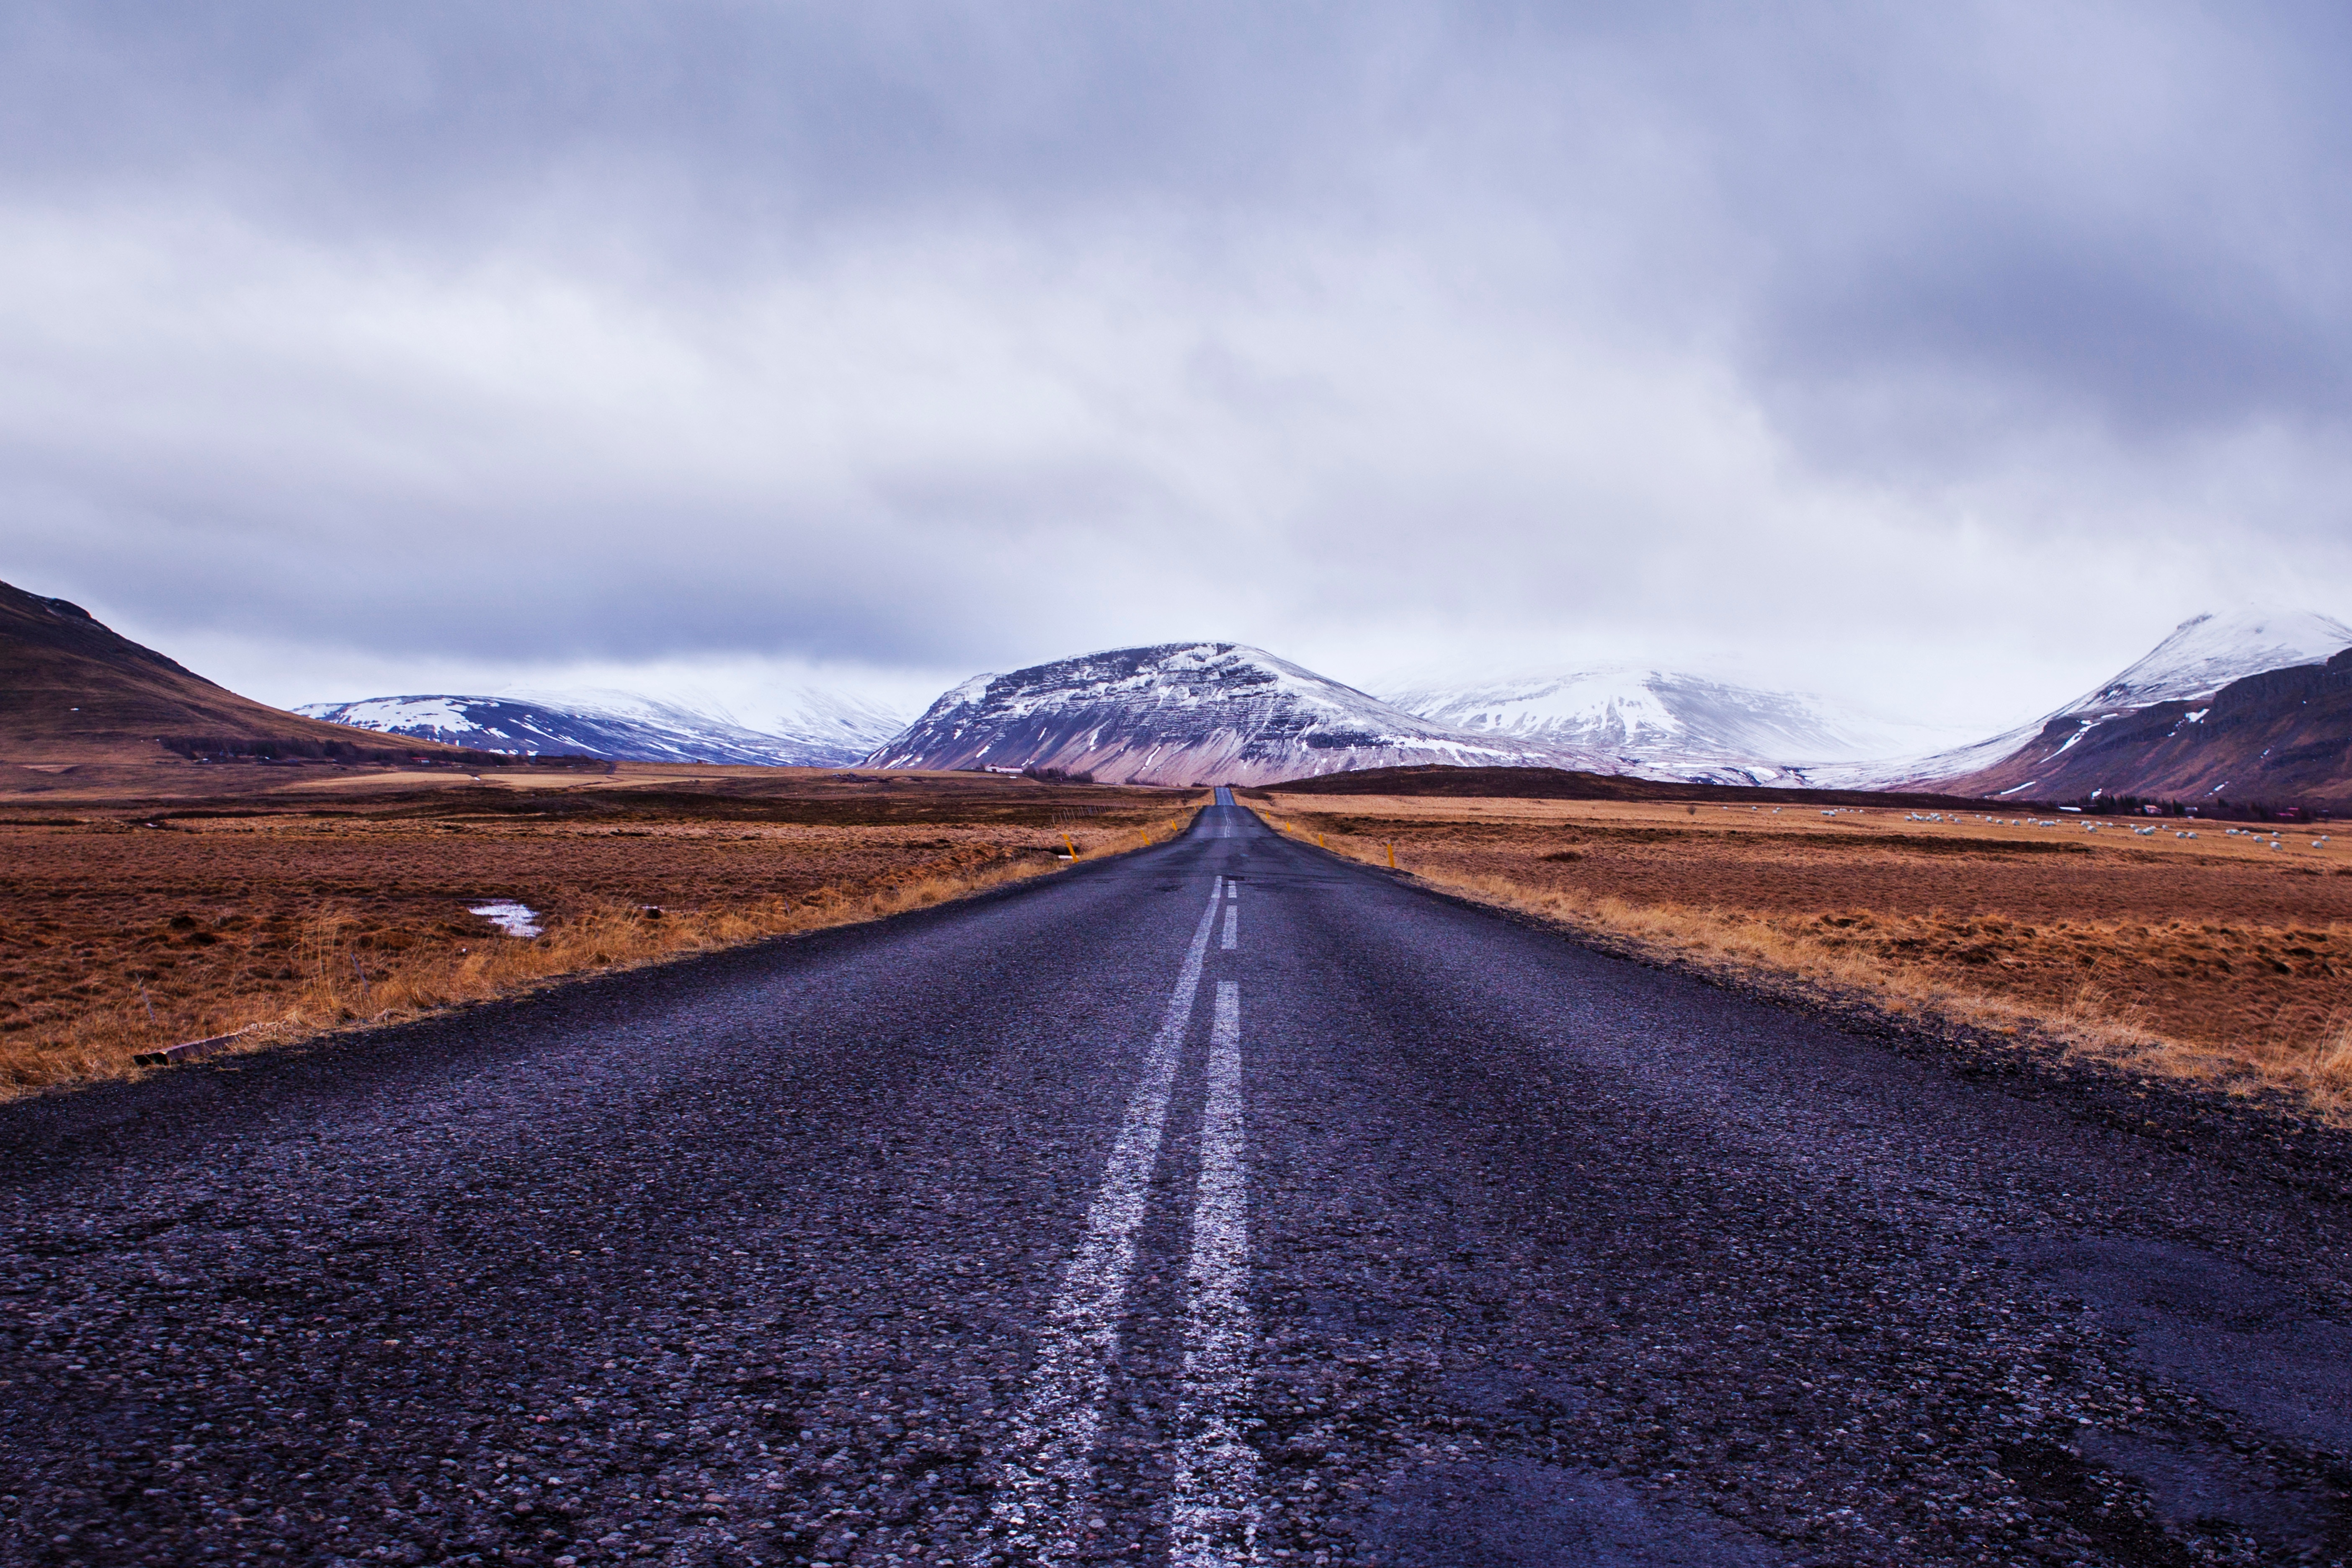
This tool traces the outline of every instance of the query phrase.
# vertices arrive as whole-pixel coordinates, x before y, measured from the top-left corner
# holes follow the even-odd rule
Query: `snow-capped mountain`
[[[1819,697],[1759,689],[1636,665],[1496,674],[1411,675],[1391,681],[1381,694],[1391,704],[1435,723],[1523,745],[1607,759],[1608,771],[1702,783],[1787,782],[1791,770],[1820,763],[1847,762],[1926,749],[1952,737],[1930,727],[1887,722]]]
[[[298,711],[336,723],[494,752],[582,755],[613,760],[829,766],[853,763],[898,728],[897,717],[860,702],[821,693],[793,693],[777,730],[751,730],[726,715],[624,692],[598,691],[495,696],[422,695],[307,705]]]
[[[2231,694],[2222,708],[2235,713],[2269,688],[2256,678],[2326,665],[2352,644],[2352,626],[2316,612],[2244,611],[2228,615],[2201,614],[2182,623],[2145,657],[2092,691],[2032,722],[1968,746],[1906,759],[1809,771],[1811,781],[1834,787],[1934,788],[1956,792],[2065,799],[2092,793],[2178,795],[2192,787],[2212,793],[2211,773],[2237,774],[2242,794],[2294,793],[2305,787],[2274,775],[2265,786],[2256,782],[2267,756],[2281,748],[2267,743],[2236,763],[2219,729],[2200,729],[2208,711],[2196,707]],[[2290,752],[2330,745],[2327,736],[2297,732]]]
[[[1258,784],[1349,769],[1421,763],[1568,765],[1558,748],[1534,748],[1431,722],[1255,647],[1224,641],[1116,649],[971,679],[943,695],[913,725],[872,753],[868,766],[919,768],[1042,766],[1090,773],[1104,782],[1186,784],[1197,782]]]
[[[2212,695],[2232,681],[2273,669],[2323,663],[2352,643],[2352,626],[2320,612],[2245,612],[2221,616],[2205,613],[2183,622],[2143,658],[2061,712],[2084,714],[2099,708],[2140,707],[2167,700],[2191,700]]]

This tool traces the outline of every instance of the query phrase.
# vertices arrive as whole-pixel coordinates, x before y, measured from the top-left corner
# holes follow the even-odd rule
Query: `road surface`
[[[13,1563],[1845,1564],[2340,1562],[2351,1542],[2352,1322],[2343,1186],[2179,1127],[2160,1097],[1959,1071],[1938,1056],[1612,957],[1292,842],[1222,803],[1181,840],[949,908],[585,984],[331,1045],[0,1108],[0,1556]]]

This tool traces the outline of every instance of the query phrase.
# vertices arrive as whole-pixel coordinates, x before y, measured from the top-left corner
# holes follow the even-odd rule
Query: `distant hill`
[[[1758,689],[1650,667],[1612,665],[1519,670],[1431,670],[1397,678],[1381,688],[1383,700],[1422,718],[1499,742],[1604,759],[1608,772],[1687,782],[1801,784],[1806,765],[1906,754],[1958,738],[1948,730],[1878,719],[1822,697]]]
[[[2319,663],[2271,669],[2230,682],[2209,695],[2167,700],[2091,715],[2055,715],[2019,751],[1991,766],[1955,778],[1948,786],[2044,800],[2074,800],[2098,794],[2171,800],[2191,805],[2208,800],[2271,805],[2352,805],[2352,648]]]
[[[1176,784],[1203,782],[1246,784],[1348,769],[1423,763],[1492,764],[1556,760],[1552,753],[1434,724],[1254,647],[1203,641],[1117,649],[973,679],[940,698],[912,726],[871,753],[866,765],[906,768],[1045,767],[1091,774],[1102,782]]]
[[[603,759],[794,766],[835,766],[856,763],[900,728],[900,720],[866,705],[815,691],[796,693],[788,732],[751,729],[721,715],[625,692],[483,695],[428,695],[375,698],[354,702],[307,705],[299,710],[311,717],[384,733],[432,740],[510,754],[574,754]]]
[[[2177,800],[2189,805],[2207,798],[2274,804],[2352,804],[2352,626],[2311,611],[2193,616],[2115,679],[2042,719],[1969,747],[1900,763],[1808,770],[1809,782],[1836,785],[1927,788],[2017,799],[2065,802],[2098,794]]]
[[[236,694],[110,629],[76,605],[0,584],[0,762],[41,764],[138,762],[171,756],[250,755],[380,761],[425,752],[458,756],[455,749],[412,743],[389,746],[382,737],[278,710]]]

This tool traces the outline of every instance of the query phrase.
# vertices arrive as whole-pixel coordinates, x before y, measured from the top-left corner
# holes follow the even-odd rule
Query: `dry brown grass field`
[[[441,1006],[524,991],[555,980],[780,934],[875,918],[1060,868],[1066,843],[1087,855],[1114,853],[1167,835],[1203,797],[1179,792],[1065,785],[979,776],[622,765],[609,774],[504,777],[313,766],[164,769],[0,798],[0,1095],[138,1072],[133,1055],[241,1028],[240,1047],[279,1044],[336,1026],[411,1018]],[[469,910],[507,900],[538,911],[542,936],[519,940]]]
[[[2352,841],[2326,837],[2326,826],[2257,836],[2222,824],[2008,813],[1997,816],[1874,807],[1826,816],[1811,807],[1249,794],[1268,818],[1353,858],[1397,864],[1436,886],[1732,977],[1854,997],[1898,1013],[1918,1010],[2011,1034],[2021,1031],[2130,1067],[2239,1089],[2284,1090],[2335,1118],[2352,1115]]]

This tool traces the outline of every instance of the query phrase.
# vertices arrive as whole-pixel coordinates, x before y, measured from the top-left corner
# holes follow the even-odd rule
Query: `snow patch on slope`
[[[467,713],[462,704],[470,700],[436,696],[373,699],[349,704],[308,704],[294,710],[305,715],[383,732],[406,734],[414,738],[444,738],[481,729]]]

